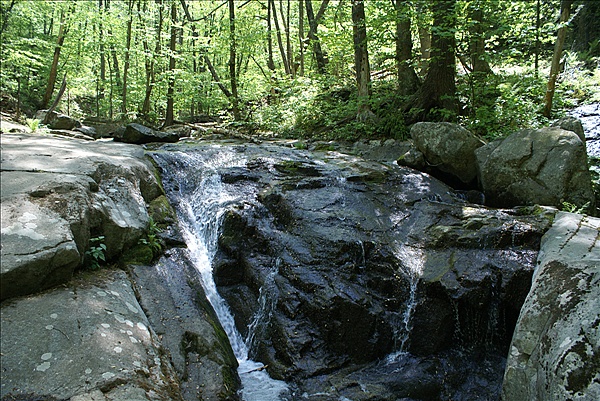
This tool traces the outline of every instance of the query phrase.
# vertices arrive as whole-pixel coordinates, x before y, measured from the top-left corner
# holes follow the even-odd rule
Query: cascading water
[[[396,333],[396,344],[397,351],[387,356],[387,362],[393,362],[406,352],[407,343],[412,326],[412,317],[417,304],[417,288],[419,280],[423,273],[424,264],[422,251],[421,249],[405,245],[397,245],[394,254],[400,262],[400,267],[405,276],[409,279],[409,295],[404,312],[403,312],[401,321]]]
[[[286,383],[270,378],[262,363],[249,359],[249,341],[245,341],[237,329],[230,309],[218,292],[213,278],[212,261],[217,250],[218,234],[223,215],[228,206],[241,200],[241,193],[229,193],[224,187],[217,169],[223,167],[239,167],[245,165],[245,160],[234,152],[223,149],[214,149],[218,150],[209,156],[203,156],[197,153],[155,154],[154,158],[163,169],[170,172],[171,177],[175,182],[174,191],[168,194],[171,202],[177,211],[180,225],[191,259],[200,275],[206,295],[230,341],[234,354],[239,362],[238,373],[242,382],[241,396],[244,401],[284,401],[289,390]],[[260,319],[265,317],[261,307],[255,317],[254,327],[249,327],[248,339],[253,339],[255,329],[262,325]],[[267,296],[261,288],[261,303],[268,304]]]

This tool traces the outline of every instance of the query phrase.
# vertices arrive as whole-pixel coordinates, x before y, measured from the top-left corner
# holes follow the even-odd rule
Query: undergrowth
[[[398,97],[395,80],[381,80],[373,82],[370,106],[377,118],[366,123],[356,120],[358,106],[354,80],[328,77],[319,79],[299,78],[286,82],[280,82],[278,87],[252,114],[252,121],[260,130],[273,132],[277,137],[319,140],[400,139],[407,139],[409,130],[405,123],[405,117],[401,111],[406,99]],[[542,113],[548,73],[546,65],[536,73],[531,66],[505,66],[495,69],[495,73],[477,86],[467,74],[457,75],[457,92],[462,110],[457,122],[476,134],[488,140],[506,136],[520,129],[547,126],[551,122]],[[553,118],[563,117],[568,110],[581,104],[600,102],[600,58],[578,62],[577,53],[567,55],[565,67],[558,80],[553,103]]]

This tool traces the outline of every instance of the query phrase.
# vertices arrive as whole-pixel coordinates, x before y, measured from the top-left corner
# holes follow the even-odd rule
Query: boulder
[[[134,400],[178,400],[178,385],[176,377],[167,357],[161,350],[160,343],[140,305],[125,272],[114,270],[106,270],[96,275],[80,276],[68,285],[40,294],[2,303],[1,310],[0,338],[1,348],[0,397],[4,400],[70,400],[74,401],[123,399]]]
[[[557,215],[552,227],[543,238],[531,289],[521,311],[512,340],[505,373],[502,393],[504,401],[541,401],[564,400],[593,401],[600,399],[600,271],[600,245],[597,240],[600,229],[600,219],[562,212]]]
[[[552,126],[560,128],[564,130],[571,131],[577,134],[584,144],[586,139],[583,126],[581,120],[574,117],[568,116],[560,119],[555,122]]]
[[[116,141],[134,144],[144,144],[154,142],[177,142],[180,137],[178,131],[168,132],[157,131],[151,128],[135,123],[130,123],[125,126],[124,130],[117,130],[114,134],[114,138]]]
[[[90,238],[103,236],[106,247],[105,258],[115,259],[123,250],[135,245],[146,231],[149,221],[146,204],[160,195],[162,191],[156,179],[152,165],[146,160],[142,148],[132,145],[23,134],[2,134],[1,193],[2,259],[0,299],[33,293],[68,281],[76,268],[83,263],[85,252],[90,248]]]
[[[580,207],[586,204],[593,211],[595,202],[590,173],[588,169],[585,145],[576,133],[558,128],[543,128],[538,130],[528,129],[517,132],[506,138],[492,142],[476,150],[478,171],[481,188],[485,195],[487,204],[499,207],[511,207],[517,205],[543,204],[562,208],[564,201]]]
[[[485,144],[482,140],[464,128],[456,124],[448,123],[418,122],[411,127],[410,133],[416,147],[424,156],[430,168],[441,178],[449,177],[451,181],[457,181],[463,184],[473,184],[477,176],[477,169],[474,151]]]
[[[59,130],[72,130],[82,126],[81,122],[69,116],[52,111],[49,119],[47,124],[49,128]],[[35,118],[43,122],[46,118],[49,111],[47,110],[40,110],[36,113]]]

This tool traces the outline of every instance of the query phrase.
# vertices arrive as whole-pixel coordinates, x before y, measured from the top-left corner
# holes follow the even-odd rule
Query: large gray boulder
[[[167,357],[161,350],[160,343],[137,300],[134,292],[125,272],[105,270],[101,274],[81,276],[65,287],[60,287],[43,294],[21,298],[2,305],[0,332],[2,368],[0,372],[0,397],[4,400],[64,400],[79,401],[102,400],[179,400],[174,372]]]
[[[107,142],[96,142],[36,135],[16,134],[3,134],[1,172],[1,247],[0,299],[33,293],[66,282],[81,263],[93,237],[104,236],[107,260],[117,256],[124,250],[134,246],[146,231],[149,219],[145,205],[162,193],[151,163],[145,159],[143,149],[137,146]]]
[[[431,169],[439,171],[443,175],[448,175],[465,184],[470,184],[474,182],[477,176],[475,150],[484,145],[483,141],[466,129],[456,124],[448,123],[419,122],[412,126],[410,133],[416,147],[424,156]]]
[[[503,386],[503,401],[547,401],[562,400],[595,401],[600,399],[600,246],[598,239],[600,228],[600,219],[562,212],[557,215],[553,227],[544,235],[532,286],[519,317],[508,357]]]
[[[517,205],[543,204],[562,208],[562,202],[568,202],[580,207],[588,203],[589,210],[593,210],[595,202],[590,173],[588,169],[585,145],[574,132],[553,127],[534,130],[528,129],[517,132],[506,138],[489,143],[475,151],[481,188],[489,205],[500,207],[511,207]]]

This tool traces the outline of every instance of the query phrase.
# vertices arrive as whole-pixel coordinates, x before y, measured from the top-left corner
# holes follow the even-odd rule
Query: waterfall
[[[177,211],[180,227],[187,245],[190,258],[199,274],[207,297],[230,341],[234,354],[239,362],[238,373],[242,382],[241,396],[244,401],[280,401],[286,399],[285,394],[289,391],[286,383],[270,378],[262,363],[249,359],[249,348],[236,327],[233,315],[228,305],[218,292],[213,278],[212,261],[216,253],[219,230],[223,216],[228,206],[240,201],[243,194],[228,191],[222,183],[217,168],[245,166],[245,160],[238,154],[229,150],[214,147],[206,156],[198,152],[193,153],[173,152],[171,157],[164,154],[154,154],[154,158],[165,171],[169,171],[170,184],[174,190],[166,189],[171,202]],[[260,319],[265,317],[258,310],[256,317],[255,329],[261,325]],[[261,298],[266,298],[263,303],[267,304],[267,291],[261,290]],[[255,332],[249,332],[249,338],[253,337]]]
[[[400,324],[395,334],[396,338],[396,346],[397,350],[385,359],[389,362],[393,362],[407,352],[406,347],[412,327],[412,317],[417,304],[417,289],[419,280],[423,273],[424,263],[424,255],[420,248],[413,247],[402,244],[395,244],[395,248],[394,253],[400,263],[400,269],[405,276],[409,281],[409,295],[402,316]]]

